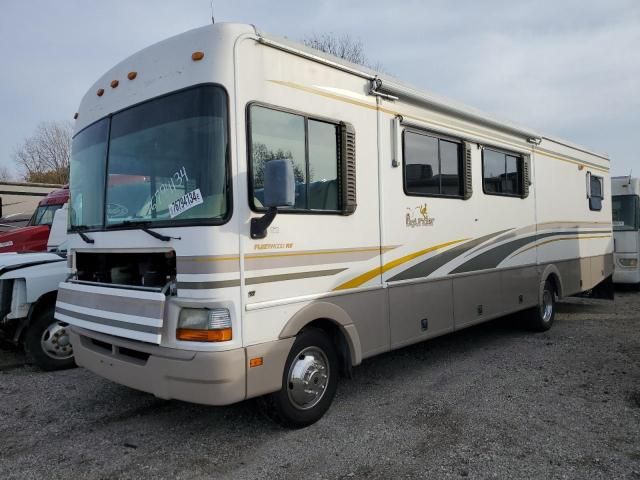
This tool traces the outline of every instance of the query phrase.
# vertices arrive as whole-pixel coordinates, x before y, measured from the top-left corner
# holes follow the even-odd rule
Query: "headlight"
[[[634,268],[638,266],[638,259],[636,258],[618,258],[618,261],[619,265],[625,268]]]
[[[11,312],[12,301],[13,295],[13,290],[14,280],[11,279],[7,280],[0,280],[0,321],[4,319],[5,316]]]
[[[232,331],[231,316],[229,310],[225,308],[205,309],[183,308],[180,312],[176,334],[177,340],[208,342],[217,342],[232,340]]]

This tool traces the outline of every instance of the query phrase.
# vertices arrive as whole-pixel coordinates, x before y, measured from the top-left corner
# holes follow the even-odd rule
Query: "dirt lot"
[[[82,369],[47,374],[22,364],[23,358],[16,352],[0,350],[0,478],[308,478],[607,478],[640,478],[640,292],[619,292],[615,303],[575,300],[561,304],[555,326],[548,333],[530,334],[504,319],[371,359],[355,370],[355,379],[341,382],[335,402],[325,419],[305,430],[290,431],[274,426],[255,412],[253,401],[225,408],[212,408],[159,399],[103,380]]]

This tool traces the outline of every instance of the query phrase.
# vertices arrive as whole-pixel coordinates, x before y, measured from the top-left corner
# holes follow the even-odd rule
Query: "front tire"
[[[265,396],[258,399],[261,409],[269,418],[286,427],[293,428],[300,428],[308,426],[319,420],[329,408],[335,395],[338,380],[339,362],[333,343],[324,331],[316,328],[309,328],[302,331],[297,337],[291,349],[285,365],[281,390]]]
[[[539,305],[529,310],[528,313],[527,324],[530,330],[540,332],[546,331],[550,329],[554,321],[556,308],[556,291],[552,282],[548,278],[544,285],[540,300]]]
[[[72,347],[69,341],[68,325],[58,321],[54,317],[54,307],[53,305],[43,309],[34,316],[25,334],[24,341],[24,348],[32,362],[45,371],[51,371],[71,368],[75,366]]]

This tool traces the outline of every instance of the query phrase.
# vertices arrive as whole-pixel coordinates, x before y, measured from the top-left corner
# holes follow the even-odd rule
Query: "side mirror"
[[[286,159],[275,159],[270,161],[266,162],[264,169],[264,205],[268,208],[291,206],[295,205],[295,180],[292,163]]]
[[[286,159],[275,159],[266,162],[264,170],[264,204],[268,209],[264,216],[257,218],[252,218],[250,225],[251,230],[250,233],[252,239],[260,239],[266,237],[267,229],[273,221],[277,213],[277,207],[292,207],[295,203],[295,180],[292,163]]]

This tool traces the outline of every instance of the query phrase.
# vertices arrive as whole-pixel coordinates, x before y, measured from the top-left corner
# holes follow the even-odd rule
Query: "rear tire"
[[[319,420],[329,408],[336,393],[339,371],[339,362],[333,343],[324,331],[316,328],[308,328],[299,333],[292,347],[285,364],[281,390],[265,396],[258,399],[261,411],[272,420],[288,428],[300,428],[308,426]]]
[[[43,309],[37,314],[33,318],[26,331],[23,344],[26,352],[32,362],[45,371],[51,371],[71,368],[75,366],[72,347],[69,341],[68,325],[58,321],[54,317],[54,306],[52,305]]]
[[[548,278],[545,282],[541,296],[539,305],[529,310],[527,320],[527,326],[530,330],[540,332],[546,331],[550,329],[553,323],[555,317],[556,303],[556,291],[552,282]]]

